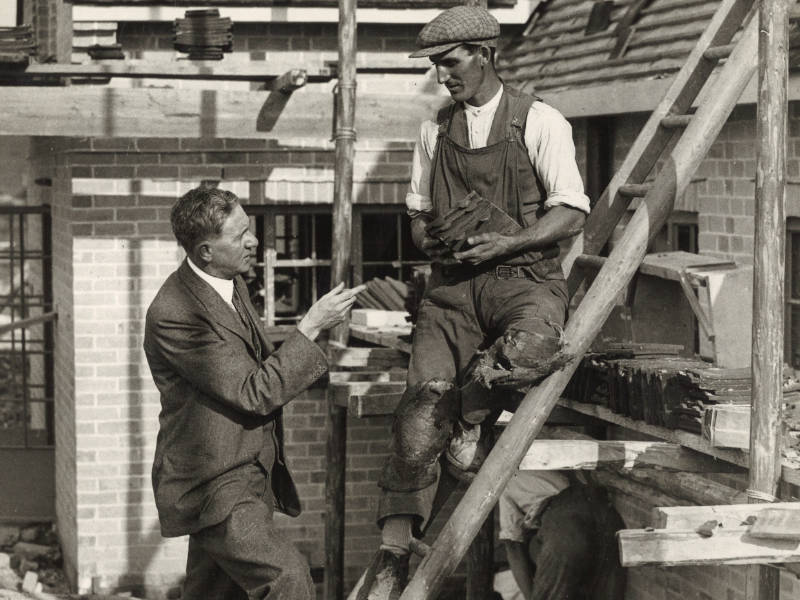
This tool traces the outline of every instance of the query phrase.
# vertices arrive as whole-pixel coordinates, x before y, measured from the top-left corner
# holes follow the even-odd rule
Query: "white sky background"
[[[12,0],[0,0],[0,26],[7,27],[12,26],[16,26],[16,2]]]

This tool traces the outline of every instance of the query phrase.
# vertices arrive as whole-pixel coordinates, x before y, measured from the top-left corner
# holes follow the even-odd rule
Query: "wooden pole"
[[[335,158],[331,286],[343,282],[349,285],[349,271],[351,250],[353,173],[355,130],[356,71],[356,0],[339,0],[338,57],[339,80],[335,100]],[[326,426],[327,434],[327,454],[325,542],[326,547],[324,596],[325,600],[340,600],[343,596],[345,503],[346,411],[329,400]],[[350,324],[346,321],[332,330],[331,340],[343,346],[347,344]]]
[[[333,233],[331,275],[331,285],[334,286],[341,282],[349,283],[350,273],[352,218],[353,173],[355,130],[356,72],[356,0],[339,0],[338,58],[338,79],[335,112],[335,158],[333,218]],[[345,322],[335,328],[331,336],[332,341],[347,345],[349,324]]]
[[[788,18],[789,0],[758,0],[759,35],[758,56],[757,164],[756,170],[753,310],[752,339],[752,392],[750,446],[749,501],[753,503],[775,501],[781,474],[781,414],[784,349],[784,271],[785,236],[784,197],[786,177],[786,144],[788,65]],[[748,568],[746,598],[754,600],[776,600],[780,595],[779,571],[773,567],[753,565]]]
[[[328,393],[328,408],[326,428],[326,467],[325,498],[326,503],[324,594],[324,600],[342,600],[344,593],[344,576],[345,480],[346,448],[347,410],[336,404]]]
[[[738,44],[716,81],[714,102],[702,105],[657,176],[653,188],[634,214],[620,241],[611,254],[565,329],[565,351],[571,358],[567,365],[549,376],[528,393],[440,534],[402,595],[400,600],[425,600],[435,597],[444,581],[460,561],[478,530],[555,405],[585,352],[609,315],[618,295],[630,281],[644,257],[650,237],[659,231],[671,211],[676,196],[684,191],[756,69],[757,37],[757,22],[754,18],[746,27]]]

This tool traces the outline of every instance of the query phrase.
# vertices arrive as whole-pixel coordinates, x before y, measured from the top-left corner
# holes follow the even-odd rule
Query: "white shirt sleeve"
[[[405,200],[409,213],[412,217],[420,212],[430,212],[433,207],[430,195],[430,182],[432,162],[438,133],[438,127],[435,122],[430,120],[422,123],[419,137],[416,142],[413,153],[412,162],[410,186]]]
[[[499,539],[521,542],[525,541],[526,535],[536,518],[543,503],[549,498],[557,494],[569,485],[569,480],[564,474],[558,471],[517,471],[509,481],[498,502],[500,531],[498,535]]]
[[[575,158],[575,147],[573,142],[571,125],[557,110],[541,102],[535,101],[528,112],[524,138],[530,159],[547,193],[545,208],[551,208],[557,205],[566,205],[580,210],[588,214],[590,210],[589,200],[584,191],[584,187]]]

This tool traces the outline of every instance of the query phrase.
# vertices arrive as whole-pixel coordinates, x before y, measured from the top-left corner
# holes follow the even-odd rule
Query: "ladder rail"
[[[565,351],[570,358],[566,366],[550,375],[538,386],[529,391],[507,427],[496,443],[481,469],[452,514],[401,596],[400,600],[427,600],[435,597],[445,580],[455,569],[530,445],[538,434],[589,346],[614,306],[617,296],[632,278],[645,255],[649,239],[663,225],[672,209],[676,195],[682,193],[733,109],[742,92],[756,71],[758,21],[752,18],[716,81],[714,104],[704,102],[671,153],[667,163],[657,176],[653,188],[635,212],[620,241],[603,266],[565,330]]]
[[[684,65],[674,78],[663,98],[644,125],[625,158],[588,217],[583,232],[575,238],[563,262],[564,271],[567,275],[570,292],[574,293],[583,278],[580,270],[572,270],[574,259],[581,254],[598,254],[607,241],[632,199],[619,193],[619,188],[625,185],[642,183],[675,133],[675,129],[662,127],[661,123],[664,118],[685,113],[689,110],[717,64],[717,57],[707,58],[707,50],[729,43],[754,5],[753,0],[723,0],[720,6],[688,56]]]

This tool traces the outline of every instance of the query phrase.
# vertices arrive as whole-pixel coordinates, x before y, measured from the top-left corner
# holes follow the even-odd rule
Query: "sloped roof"
[[[338,0],[80,0],[80,4],[88,5],[119,6],[182,6],[201,7],[205,6],[218,8],[234,6],[247,7],[264,7],[268,6],[313,8],[314,7],[332,7],[338,5]],[[408,8],[445,8],[464,3],[460,0],[357,0],[357,6],[364,8],[383,8],[387,9]],[[517,0],[489,0],[489,7],[505,8],[515,6]]]
[[[501,50],[497,62],[498,72],[505,81],[528,92],[592,86],[623,80],[664,78],[674,75],[680,68],[719,5],[719,0],[618,0],[606,3],[608,26],[594,33],[585,33],[593,5],[603,3],[592,0],[549,0],[537,8],[524,32]],[[622,50],[618,57],[614,57],[615,50]]]

